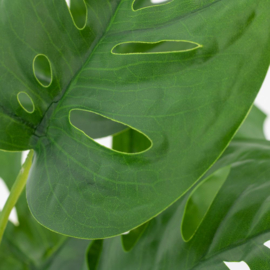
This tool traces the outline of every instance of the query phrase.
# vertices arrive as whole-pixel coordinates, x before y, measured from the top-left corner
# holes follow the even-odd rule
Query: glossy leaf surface
[[[18,1],[1,0],[0,21],[0,90],[0,148],[11,150],[35,149],[36,153],[27,187],[27,198],[31,211],[37,220],[45,226],[62,234],[85,238],[103,238],[120,234],[138,226],[157,215],[183,195],[210,167],[226,147],[248,112],[266,74],[270,57],[270,33],[269,0],[219,1],[207,0],[199,1],[174,1],[164,4],[134,10],[132,0],[86,0],[87,11],[77,12],[73,20],[64,0]],[[149,150],[138,154],[124,154],[102,147],[74,128],[69,121],[69,112],[74,109],[89,110],[130,126],[149,137],[153,144]],[[126,42],[159,42],[164,41],[185,41],[202,45],[195,50],[171,53],[132,55],[114,55],[111,48]],[[45,87],[36,80],[32,66],[34,58],[42,53],[50,60],[53,79],[50,87]],[[29,115],[16,100],[17,93],[23,91],[33,99],[35,111]],[[85,28],[83,24],[83,13],[86,19]]]
[[[98,270],[108,269],[151,270],[175,269],[188,270],[225,270],[229,268],[223,262],[243,262],[251,268],[260,270],[269,268],[270,250],[264,244],[270,237],[269,215],[270,211],[269,198],[270,187],[269,183],[270,175],[269,165],[270,161],[270,142],[255,140],[239,141],[233,142],[223,156],[211,170],[210,175],[216,170],[231,165],[231,170],[224,184],[221,188],[200,226],[190,241],[186,242],[181,238],[180,225],[188,195],[183,198],[150,222],[142,237],[130,252],[124,252],[120,237],[104,241],[103,252],[99,262]],[[194,220],[197,214],[194,212]]]

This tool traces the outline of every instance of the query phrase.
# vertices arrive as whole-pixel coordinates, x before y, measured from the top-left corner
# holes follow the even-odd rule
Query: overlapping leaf
[[[270,188],[269,184],[270,174],[269,166],[270,162],[270,142],[255,140],[239,140],[232,143],[224,155],[213,168],[212,172],[219,168],[230,165],[230,172],[225,182],[214,199],[199,228],[187,243],[181,237],[180,227],[186,203],[189,195],[179,201],[150,222],[142,237],[131,251],[124,252],[120,237],[104,241],[102,254],[97,269],[101,270],[106,269],[141,269],[153,270],[160,269],[206,270],[228,269],[223,262],[239,262],[243,261],[252,269],[264,270],[269,268],[270,250],[263,244],[270,240],[269,212],[270,214],[269,196]],[[196,222],[198,212],[194,211],[190,214]],[[201,201],[196,205],[199,209],[206,198],[201,196]],[[208,192],[212,188],[208,186]]]
[[[187,191],[207,170],[220,155],[245,117],[263,81],[270,60],[269,0],[219,1],[208,0],[200,1],[173,1],[163,5],[134,9],[132,0],[86,0],[86,26],[82,29],[82,12],[72,21],[64,0],[18,1],[1,0],[0,21],[0,90],[1,125],[0,130],[0,148],[14,150],[34,148],[36,152],[27,188],[27,197],[31,211],[39,222],[57,232],[84,238],[101,238],[116,235],[129,230],[145,222],[165,209]],[[123,154],[102,147],[70,125],[69,116],[72,109],[88,110],[100,114],[138,130],[151,139],[152,147],[147,151],[137,154]],[[117,45],[127,43],[162,44],[173,41],[199,45],[194,49],[180,49],[169,52],[163,49],[157,53],[147,49],[138,54],[116,54],[113,50]],[[36,80],[32,66],[34,58],[39,55],[46,55],[50,61],[53,79],[51,85],[41,84]],[[17,101],[19,92],[27,93],[32,100],[36,110],[30,114]]]

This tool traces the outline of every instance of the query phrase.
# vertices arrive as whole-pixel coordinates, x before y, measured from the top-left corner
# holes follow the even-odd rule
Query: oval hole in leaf
[[[17,99],[21,107],[28,113],[33,113],[35,109],[35,107],[33,101],[30,96],[26,93],[24,92],[20,92],[19,94],[18,92]]]
[[[87,19],[87,8],[86,4],[84,0],[70,0],[69,11],[70,9],[71,16],[73,20],[75,26],[80,30],[84,29]]]
[[[52,81],[52,71],[51,64],[47,56],[40,54],[34,58],[33,65],[33,69],[36,80],[44,87],[48,87],[51,85]]]
[[[124,234],[121,236],[122,240],[122,244],[124,251],[128,251],[127,252],[131,250],[139,240],[143,234],[147,227],[149,223],[149,222],[146,223],[140,226],[139,227],[132,230],[127,234]]]
[[[151,147],[152,145],[151,141],[144,135],[141,133],[133,129],[130,128],[120,133],[113,136],[113,149],[120,152],[131,153],[137,153],[145,151]]]
[[[143,54],[154,54],[173,53],[186,52],[195,50],[203,46],[199,44],[194,42],[188,41],[181,41],[167,40],[163,40],[165,41],[151,42],[129,42],[121,43],[117,45],[112,49],[112,53],[115,54],[120,55]]]
[[[247,264],[247,263],[243,261],[239,262],[225,262],[224,260],[224,264],[231,270],[250,270],[250,268]]]
[[[190,195],[187,201],[184,214],[182,221],[181,227],[181,231],[183,240],[187,242],[190,241],[198,229],[212,204],[217,194],[227,178],[230,172],[231,168],[232,167],[228,166],[218,170],[209,176],[194,189]]]
[[[132,7],[133,11],[137,11],[138,10],[150,7],[153,7],[162,5],[167,4],[173,1],[174,0],[134,0]]]
[[[105,137],[111,135],[117,134],[116,138],[121,141],[121,147],[118,147],[118,143],[116,143],[114,138],[113,150],[125,153],[136,153],[144,151],[151,147],[151,142],[148,137],[137,130],[133,129],[128,126],[108,118],[96,113],[84,110],[75,109],[70,111],[70,121],[71,125],[78,129],[85,134],[93,139]],[[132,134],[132,138],[136,138],[137,147],[130,147],[130,138],[126,138],[126,132],[127,132]]]
[[[93,270],[97,269],[98,264],[102,250],[103,244],[103,240],[93,240],[90,244],[87,251],[86,256],[88,267],[88,269]]]

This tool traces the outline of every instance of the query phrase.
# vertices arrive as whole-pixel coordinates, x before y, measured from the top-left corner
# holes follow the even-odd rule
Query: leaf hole
[[[19,92],[17,95],[17,99],[20,105],[26,112],[31,114],[32,113],[34,112],[35,108],[32,98],[25,92]]]
[[[169,3],[173,1],[174,0],[134,0],[132,6],[132,10],[135,11],[142,9],[153,7],[164,5]]]
[[[69,10],[74,24],[78,30],[82,30],[85,28],[87,21],[87,17],[88,13],[87,8],[85,1],[86,0],[70,0],[68,6],[69,6]]]
[[[33,61],[33,67],[34,75],[39,84],[46,88],[50,86],[52,82],[53,78],[51,64],[49,59],[46,55],[40,54],[36,56]]]
[[[265,246],[270,249],[270,240],[266,242],[265,241],[264,246]]]
[[[132,250],[133,246],[134,247],[141,237],[146,229],[149,223],[149,222],[146,223],[140,226],[139,227],[132,230],[127,233],[122,234],[121,239],[122,237],[122,244],[124,251],[128,252]]]
[[[186,203],[184,215],[182,220],[181,229],[182,236],[183,240],[187,242],[191,240],[203,221],[217,194],[221,188],[228,176],[231,170],[230,166],[228,166],[218,170],[209,176],[196,187],[191,193]]]
[[[99,144],[103,145],[103,143],[100,143],[100,138],[109,137],[107,136],[114,135],[114,143],[113,150],[124,153],[139,153],[148,150],[152,144],[149,138],[141,132],[134,129],[124,124],[111,119],[102,115],[90,111],[77,109],[72,109],[69,116],[71,125],[77,129],[82,132],[87,136],[95,140]],[[133,138],[138,138],[140,142],[137,146],[133,147],[129,147],[129,140],[121,134],[127,134],[124,132],[128,132],[132,133]],[[121,141],[121,148],[117,146],[120,139]]]
[[[246,262],[243,261],[239,262],[225,262],[224,260],[224,264],[231,270],[250,270],[250,269]]]
[[[103,247],[103,240],[93,240],[90,244],[87,251],[86,256],[86,257],[88,268],[92,270],[97,269],[97,267],[99,262]]]
[[[112,48],[112,54],[121,55],[146,54],[154,54],[175,53],[186,52],[195,50],[202,47],[203,46],[199,44],[194,42],[189,41],[185,41],[163,40],[164,41],[152,42],[126,42],[118,44]]]

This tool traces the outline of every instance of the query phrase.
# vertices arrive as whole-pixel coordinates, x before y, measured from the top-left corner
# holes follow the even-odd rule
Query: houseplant
[[[146,1],[100,1],[71,1],[70,10],[64,1],[26,1],[14,2],[2,0],[0,12],[1,103],[0,149],[7,151],[32,150],[23,170],[15,182],[13,192],[1,215],[0,228],[4,229],[8,214],[27,181],[26,190],[27,204],[24,195],[20,197],[19,221],[26,217],[19,227],[8,226],[2,245],[11,258],[5,255],[1,262],[8,269],[40,268],[54,269],[73,255],[75,264],[87,269],[177,269],[212,269],[227,269],[222,259],[214,255],[241,243],[250,248],[250,239],[267,231],[267,203],[267,197],[256,194],[257,189],[267,193],[267,179],[268,143],[261,138],[261,132],[254,132],[258,121],[240,129],[238,137],[220,158],[250,111],[267,71],[270,58],[268,0],[255,1],[170,1],[156,5]],[[252,202],[245,216],[229,219],[233,227],[243,223],[246,227],[235,235],[231,232],[214,239],[212,234],[226,219],[232,203],[247,189],[255,193],[241,201],[243,208],[234,210],[239,216],[247,202]],[[113,150],[105,148],[92,139],[114,134]],[[27,233],[37,240],[37,232],[44,236],[46,244],[28,242]],[[256,170],[263,172],[255,183],[253,178],[244,180]],[[178,250],[191,250],[186,254],[172,251],[176,238],[179,245]],[[252,258],[257,267],[265,267],[259,255]],[[9,154],[16,168],[19,154]],[[241,257],[244,248],[233,252]],[[122,239],[125,252],[118,250]],[[86,260],[81,259],[87,246]],[[256,118],[262,118],[260,112],[255,111]],[[173,231],[180,229],[177,238]],[[92,240],[75,240],[68,237]],[[234,238],[224,241],[225,236]],[[252,212],[253,207],[260,212]],[[119,236],[128,231],[127,235]]]

